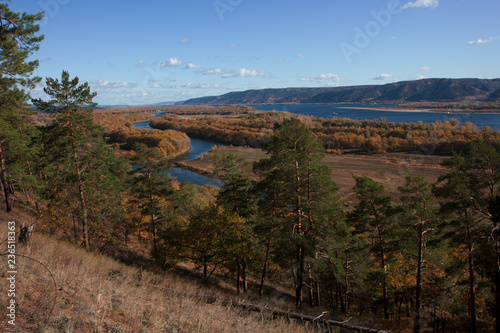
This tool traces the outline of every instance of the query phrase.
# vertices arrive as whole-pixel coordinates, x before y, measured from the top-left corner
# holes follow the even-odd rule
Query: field
[[[446,169],[439,164],[446,159],[446,157],[426,155],[406,154],[362,155],[341,155],[327,154],[322,162],[330,167],[333,179],[340,188],[339,195],[348,202],[352,202],[354,194],[352,189],[355,182],[352,176],[361,176],[365,175],[384,185],[388,194],[395,197],[398,191],[398,187],[403,185],[405,177],[411,173],[423,176],[427,182],[435,182],[439,176],[446,173]],[[182,166],[209,175],[213,173],[215,166],[210,157],[215,154],[234,154],[244,158],[247,163],[251,166],[252,163],[266,157],[265,151],[255,148],[227,146],[219,146],[199,159],[190,161],[184,161],[179,164]],[[256,177],[252,172],[251,175]]]

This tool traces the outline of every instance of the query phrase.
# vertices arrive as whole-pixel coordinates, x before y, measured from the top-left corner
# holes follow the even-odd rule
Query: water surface
[[[206,176],[195,173],[188,170],[184,170],[180,168],[173,168],[166,171],[167,175],[181,183],[186,182],[200,186],[204,185],[221,186],[222,184],[219,180],[213,179]],[[211,150],[212,146],[216,145],[216,143],[212,141],[195,138],[190,138],[191,142],[191,148],[189,152],[178,156],[171,161],[173,162],[196,159]],[[133,127],[139,129],[151,129],[149,120],[144,122],[134,123]]]
[[[397,108],[397,105],[375,105],[371,106],[365,105],[355,105],[351,104],[345,105],[281,105],[252,105],[256,110],[270,111],[274,110],[279,111],[285,111],[299,115],[308,115],[325,118],[339,117],[360,120],[370,120],[384,118],[390,122],[402,123],[403,122],[412,122],[416,123],[420,121],[424,123],[432,123],[438,121],[448,121],[452,119],[456,119],[462,124],[468,121],[471,122],[480,128],[484,126],[489,126],[495,130],[500,132],[500,114],[470,113],[472,114],[455,114],[444,112],[404,111],[388,111],[372,110],[367,108],[374,107],[380,107]]]

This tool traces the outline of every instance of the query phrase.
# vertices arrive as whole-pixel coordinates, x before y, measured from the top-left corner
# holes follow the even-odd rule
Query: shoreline
[[[340,109],[355,109],[372,110],[379,111],[398,112],[433,112],[432,110],[428,109],[403,109],[397,108],[377,107],[352,107],[347,106],[343,107],[337,107]]]
[[[494,114],[500,114],[500,110],[494,110],[490,111],[484,110],[471,110],[465,111],[467,110],[453,109],[449,110],[429,109],[420,109],[398,108],[376,107],[351,107],[347,106],[345,107],[337,107],[340,109],[359,109],[379,111],[396,112],[418,112],[441,113],[449,115],[453,115],[476,114],[483,114],[487,115]]]

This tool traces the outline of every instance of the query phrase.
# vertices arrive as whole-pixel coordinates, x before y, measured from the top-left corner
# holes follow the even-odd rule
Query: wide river
[[[432,123],[438,121],[445,121],[453,119],[457,120],[462,124],[468,121],[471,122],[480,128],[487,125],[497,131],[500,131],[500,114],[486,114],[482,113],[466,114],[456,114],[444,112],[405,111],[396,111],[374,110],[368,109],[372,106],[364,105],[351,105],[252,105],[256,110],[270,111],[274,110],[279,111],[285,111],[300,115],[309,115],[323,118],[342,117],[360,120],[368,120],[384,118],[390,122],[402,123],[403,122],[417,122]],[[373,105],[373,107],[380,107],[397,108],[397,105]]]
[[[299,115],[310,115],[323,118],[342,117],[361,120],[367,120],[385,118],[387,121],[399,123],[404,122],[418,122],[431,123],[437,121],[444,121],[452,119],[456,119],[462,124],[468,121],[471,122],[480,128],[487,125],[495,130],[500,131],[500,114],[452,114],[432,112],[409,111],[382,111],[367,109],[367,105],[253,105],[255,109],[267,111],[285,111]],[[217,186],[221,185],[220,181],[179,168],[172,168],[166,173],[180,182],[188,182],[198,185],[203,185],[207,184]],[[201,156],[210,151],[211,147],[217,143],[211,141],[194,138],[191,138],[191,151],[178,157],[172,161],[193,160]],[[134,123],[134,128],[150,129],[149,122]],[[387,107],[394,108],[397,106],[391,105],[376,105],[376,107]]]

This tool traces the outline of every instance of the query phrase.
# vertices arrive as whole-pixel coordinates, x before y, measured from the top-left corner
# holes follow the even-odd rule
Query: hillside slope
[[[436,78],[434,79],[424,79],[413,81],[405,81],[380,85],[372,85],[337,87],[319,88],[294,88],[266,89],[232,92],[218,96],[212,96],[192,99],[185,101],[182,105],[221,105],[244,104],[319,104],[342,103],[353,103],[358,104],[375,103],[430,102],[447,102],[492,100],[496,98],[498,89],[500,89],[500,79],[458,79]]]
[[[34,233],[30,247],[18,244],[16,250],[16,298],[17,304],[15,327],[8,324],[4,317],[0,322],[0,331],[32,332],[209,332],[307,332],[308,329],[281,319],[265,320],[257,313],[251,313],[246,310],[223,305],[220,301],[207,302],[204,298],[206,294],[224,297],[194,282],[182,279],[166,272],[156,273],[124,265],[104,255],[86,252],[82,249],[39,233]],[[0,223],[0,240],[6,239],[7,223]],[[5,315],[7,307],[8,297],[1,297],[0,310]],[[3,277],[0,281],[0,291],[9,290],[8,281]],[[1,256],[0,272],[6,273],[6,256]],[[1,252],[5,254],[6,242],[1,247]]]

